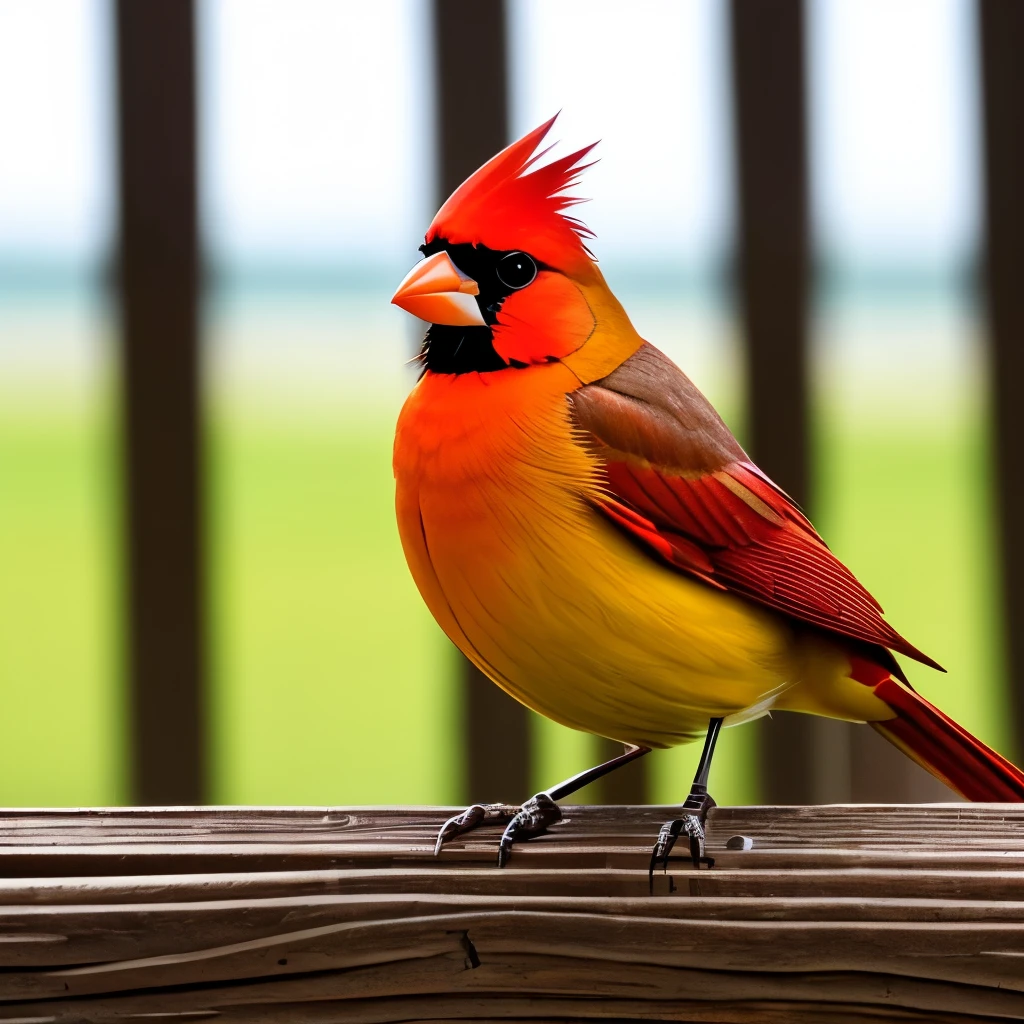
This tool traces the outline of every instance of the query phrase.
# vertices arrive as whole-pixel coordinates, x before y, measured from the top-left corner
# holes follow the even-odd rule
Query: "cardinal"
[[[660,828],[649,867],[665,866],[677,838],[685,837],[694,866],[713,863],[704,850],[709,771],[719,729],[782,709],[868,724],[964,798],[985,801],[1024,801],[1024,773],[914,691],[893,654],[941,668],[888,625],[878,603],[829,549],[797,505],[753,463],[706,398],[669,358],[638,335],[586,246],[592,232],[567,212],[579,200],[566,194],[578,181],[592,146],[542,164],[538,149],[554,118],[503,150],[468,178],[441,207],[426,232],[422,259],[401,283],[392,302],[429,323],[419,356],[423,372],[400,413],[394,447],[397,519],[405,556],[421,595],[445,633],[488,678],[529,708],[566,726],[623,742],[625,753],[533,796],[522,805],[475,804],[443,825],[435,848],[485,822],[504,823],[497,863],[506,864],[514,842],[537,835],[561,818],[557,801],[649,751],[706,738],[696,776],[677,817]]]

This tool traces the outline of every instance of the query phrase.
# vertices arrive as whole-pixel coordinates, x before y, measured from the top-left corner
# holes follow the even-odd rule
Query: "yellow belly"
[[[592,458],[572,437],[566,395],[574,385],[570,374],[559,365],[505,373],[424,378],[410,397],[399,421],[395,462],[399,529],[413,576],[430,609],[453,641],[492,679],[524,704],[562,724],[627,742],[659,747],[686,742],[706,728],[709,717],[739,716],[786,699],[807,674],[807,649],[785,619],[750,603],[691,580],[656,563],[610,526],[588,501],[598,493],[598,476]],[[843,661],[827,648],[816,653],[817,660]]]

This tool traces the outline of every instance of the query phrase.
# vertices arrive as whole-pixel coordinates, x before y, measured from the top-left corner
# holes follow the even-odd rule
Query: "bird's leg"
[[[435,847],[435,855],[439,854],[445,841],[488,822],[508,823],[499,844],[498,866],[503,867],[507,862],[515,841],[536,836],[561,819],[561,812],[555,801],[564,798],[622,766],[649,752],[649,748],[630,746],[620,755],[574,776],[533,796],[519,807],[502,804],[474,805],[445,822],[438,835]]]
[[[498,866],[503,868],[510,856],[512,846],[516,840],[534,837],[561,819],[561,812],[555,801],[571,795],[585,786],[649,752],[649,748],[629,745],[622,754],[599,765],[584,771],[530,798],[508,824],[501,838],[498,855]]]
[[[694,868],[699,868],[702,863],[712,868],[715,859],[705,856],[705,837],[704,826],[708,812],[716,804],[707,791],[708,776],[715,747],[723,719],[714,717],[710,722],[701,756],[689,795],[684,802],[682,816],[662,826],[652,854],[649,871],[650,882],[653,892],[653,872],[659,864],[667,870],[669,855],[678,837],[683,833],[688,837],[690,855]]]

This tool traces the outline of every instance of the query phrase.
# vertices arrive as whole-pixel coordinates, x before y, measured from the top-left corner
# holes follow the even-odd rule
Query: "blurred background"
[[[235,804],[453,803],[470,799],[520,799],[597,759],[597,741],[498,704],[473,705],[474,680],[422,605],[405,567],[394,522],[390,442],[423,326],[388,304],[441,197],[494,149],[562,110],[553,136],[574,148],[600,138],[599,161],[579,189],[602,268],[643,336],[668,352],[706,392],[770,472],[806,503],[825,539],[882,601],[893,625],[948,668],[948,676],[908,664],[913,684],[970,729],[1008,755],[1024,755],[1013,695],[998,482],[997,441],[1000,336],[988,341],[984,280],[986,180],[985,110],[1004,109],[984,90],[986,0],[770,0],[768,31],[745,0],[507,0],[506,4],[416,0],[195,0],[121,0],[0,0],[0,804],[12,806],[202,801]],[[879,783],[875,751],[840,729],[775,721],[726,733],[711,785],[719,801],[944,798],[899,765]],[[655,754],[627,797],[677,803],[687,793],[696,748]],[[509,731],[510,767],[483,765],[470,739]],[[145,255],[146,245],[175,252],[177,230],[197,269],[191,277]],[[180,443],[196,489],[158,486]],[[780,743],[816,782],[802,790],[775,769]],[[170,323],[160,304],[184,314],[182,331],[146,332],[146,322]],[[760,280],[784,308],[751,301]],[[168,596],[156,614],[144,594]]]

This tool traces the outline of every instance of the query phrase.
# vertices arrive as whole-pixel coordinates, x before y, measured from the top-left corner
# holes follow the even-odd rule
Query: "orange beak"
[[[446,252],[438,252],[417,264],[401,282],[391,301],[395,305],[430,323],[458,326],[487,326],[475,298],[479,293],[478,283],[456,267]]]

